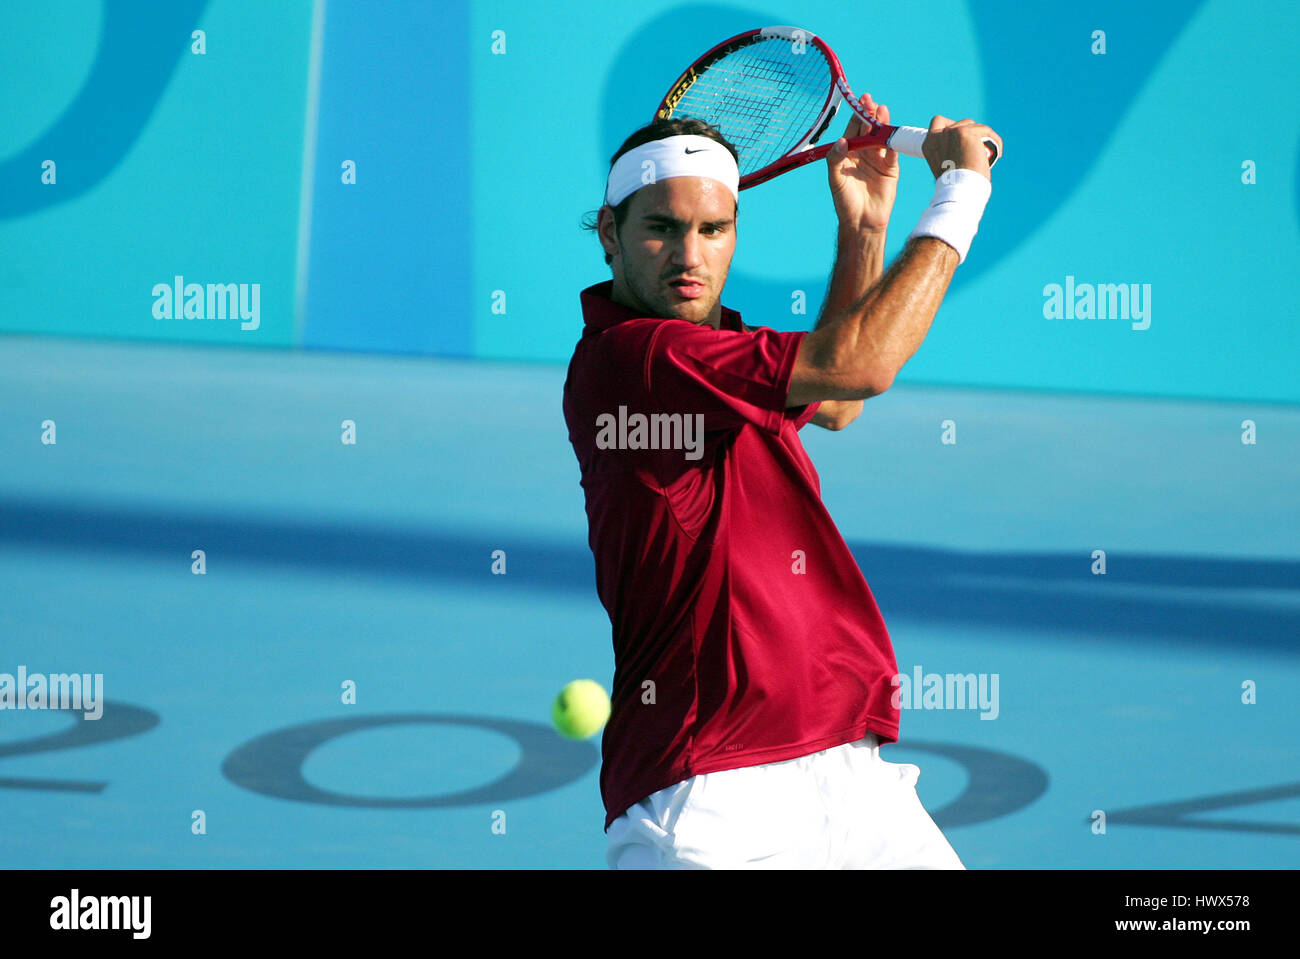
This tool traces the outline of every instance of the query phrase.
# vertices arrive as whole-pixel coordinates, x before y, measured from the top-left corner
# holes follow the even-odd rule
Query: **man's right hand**
[[[955,122],[938,114],[931,121],[928,134],[923,145],[923,152],[936,179],[949,170],[956,169],[970,169],[991,180],[987,148],[982,141],[986,137],[995,141],[1000,155],[1002,151],[1002,141],[999,135],[988,126],[976,123],[968,118]]]

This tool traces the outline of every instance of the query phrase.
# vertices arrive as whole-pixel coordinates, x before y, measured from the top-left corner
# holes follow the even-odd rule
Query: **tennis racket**
[[[849,151],[869,146],[886,146],[905,155],[924,158],[922,148],[928,129],[879,123],[861,107],[849,86],[837,56],[823,40],[807,30],[789,26],[772,26],[744,32],[714,47],[692,64],[671,87],[655,114],[658,118],[691,117],[707,121],[735,146],[740,156],[740,189],[752,187],[805,164],[826,157],[836,142],[816,146],[844,101],[860,117],[868,133],[848,140]],[[996,143],[985,137],[991,166],[999,157]]]

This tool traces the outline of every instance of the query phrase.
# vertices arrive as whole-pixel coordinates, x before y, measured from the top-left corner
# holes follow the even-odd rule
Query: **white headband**
[[[739,174],[736,162],[729,151],[715,140],[700,135],[676,135],[643,144],[622,155],[613,165],[608,178],[605,202],[611,206],[616,206],[635,191],[658,181],[675,177],[705,177],[722,182],[738,201]]]

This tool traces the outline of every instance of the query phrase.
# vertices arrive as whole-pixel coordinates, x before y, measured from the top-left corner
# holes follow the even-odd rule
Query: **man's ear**
[[[612,256],[617,256],[619,252],[619,241],[612,207],[605,205],[598,211],[598,236],[602,247],[606,253]]]

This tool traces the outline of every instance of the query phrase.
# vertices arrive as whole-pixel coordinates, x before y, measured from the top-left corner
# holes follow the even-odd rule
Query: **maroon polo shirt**
[[[899,711],[890,704],[897,664],[883,618],[857,564],[821,501],[819,477],[797,436],[818,405],[786,409],[789,382],[802,333],[746,328],[737,312],[723,307],[720,330],[677,319],[646,318],[612,301],[609,280],[581,292],[585,327],[568,368],[563,404],[568,430],[580,466],[599,596],[610,617],[615,658],[611,716],[603,734],[601,788],[609,824],[635,802],[693,775],[795,758],[875,734],[882,743],[897,741]]]

